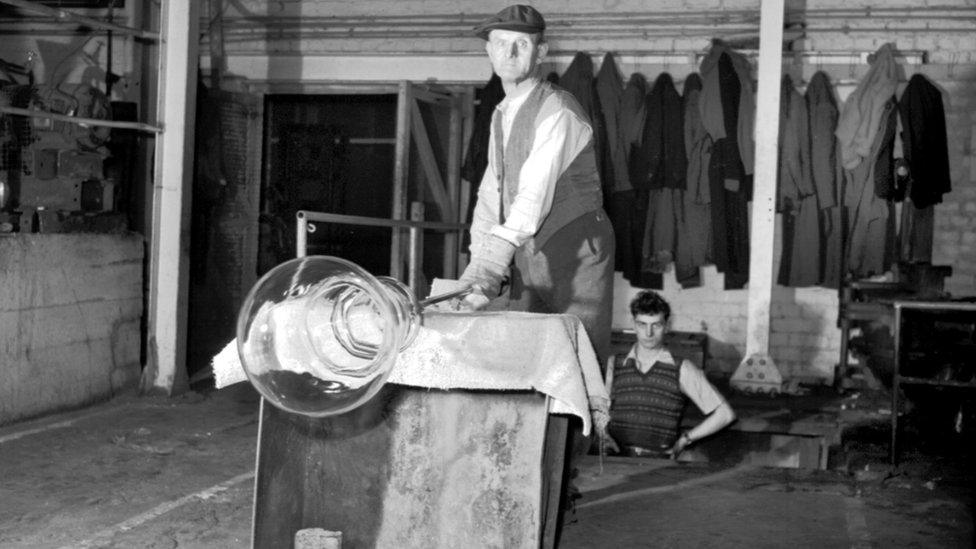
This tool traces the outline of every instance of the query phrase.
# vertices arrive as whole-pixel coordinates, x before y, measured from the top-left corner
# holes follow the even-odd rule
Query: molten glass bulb
[[[238,316],[237,331],[238,350],[245,373],[252,384],[270,403],[283,410],[314,417],[336,415],[357,407],[375,395],[384,384],[395,363],[398,352],[410,344],[419,329],[421,309],[411,291],[400,282],[388,277],[375,277],[354,263],[332,256],[311,256],[283,262],[263,276],[248,294]]]

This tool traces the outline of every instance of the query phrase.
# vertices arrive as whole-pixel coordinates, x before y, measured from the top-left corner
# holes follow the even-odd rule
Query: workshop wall
[[[143,308],[143,239],[135,234],[21,234],[13,236],[0,236],[0,407],[0,425],[50,412],[79,406],[108,398],[137,384],[140,374],[140,325]]]
[[[770,355],[784,376],[808,383],[832,383],[840,351],[840,333],[837,327],[837,291],[829,288],[789,288],[777,286],[772,291],[770,329]],[[701,269],[702,286],[683,289],[675,278],[673,270],[663,275],[663,289],[657,290],[672,305],[672,330],[702,333],[708,335],[708,353],[707,370],[714,374],[731,374],[745,357],[748,289],[726,290],[724,276],[711,265]],[[613,323],[615,331],[633,329],[628,303],[639,290],[634,288],[617,272],[614,296]]]
[[[953,266],[953,274],[946,282],[946,290],[956,297],[976,294],[976,124],[976,30],[968,14],[973,8],[968,0],[945,0],[932,5],[911,0],[880,2],[865,0],[788,0],[784,40],[795,56],[784,58],[784,74],[790,74],[801,94],[814,71],[826,71],[842,101],[868,71],[868,56],[889,41],[904,55],[905,82],[916,71],[924,74],[944,91],[952,189],[936,207],[933,263]],[[482,84],[491,76],[481,40],[465,35],[478,21],[507,5],[509,1],[393,0],[354,3],[336,0],[271,3],[243,0],[226,8],[222,26],[227,73],[258,82],[292,78],[298,81],[393,81],[401,79]],[[547,16],[551,56],[543,70],[562,74],[578,51],[590,53],[597,73],[604,53],[612,51],[624,79],[638,71],[651,83],[661,71],[671,73],[679,90],[685,77],[696,69],[713,36],[721,38],[756,61],[758,0],[686,0],[679,2],[636,0],[540,0],[531,3]],[[787,288],[776,286],[773,293],[771,353],[778,366],[791,376],[831,381],[839,353],[836,288]],[[662,292],[675,305],[675,329],[708,332],[712,366],[731,372],[741,360],[745,345],[747,290],[725,290],[721,275],[706,266],[701,287],[683,288],[666,272]],[[637,290],[618,276],[615,295],[614,328],[630,327],[627,303]],[[212,61],[203,54],[200,65],[207,69]],[[200,52],[210,50],[205,40]]]

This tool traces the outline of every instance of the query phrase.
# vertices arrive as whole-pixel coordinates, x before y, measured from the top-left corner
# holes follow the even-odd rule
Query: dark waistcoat
[[[541,121],[559,109],[566,108],[585,121],[589,120],[577,101],[570,93],[544,80],[529,92],[527,98],[517,112],[507,142],[502,153],[503,138],[500,131],[501,123],[501,113],[496,111],[493,123],[496,129],[495,152],[501,199],[501,212],[507,212],[518,191],[519,173],[533,147],[536,130]],[[557,179],[551,209],[534,237],[534,249],[540,249],[555,232],[580,216],[602,207],[602,194],[592,138],[589,144],[584,148]]]
[[[611,393],[611,419],[608,432],[620,446],[638,446],[654,450],[672,446],[677,438],[682,415],[687,399],[680,389],[679,378],[681,358],[672,355],[676,364],[656,362],[647,373],[642,373],[637,369],[636,362],[625,355],[617,355],[614,359],[614,372]]]

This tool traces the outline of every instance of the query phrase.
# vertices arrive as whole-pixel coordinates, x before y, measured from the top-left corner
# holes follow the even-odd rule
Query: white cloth
[[[414,342],[399,354],[387,382],[418,387],[444,389],[535,390],[552,398],[550,412],[577,415],[583,420],[583,434],[589,434],[591,427],[590,409],[608,410],[609,398],[603,383],[597,358],[581,322],[575,316],[511,312],[484,312],[470,313],[425,311],[423,323]],[[234,340],[213,359],[213,366],[218,389],[246,379]]]
[[[497,179],[498,168],[495,164],[495,155],[489,154],[489,162],[479,187],[478,198],[472,221],[472,236],[490,233],[505,239],[519,247],[534,236],[551,209],[556,181],[591,140],[593,132],[589,123],[581,119],[568,109],[562,109],[542,120],[536,130],[533,148],[520,171],[518,181],[518,190],[503,224],[498,224],[499,216],[498,208],[499,202]],[[534,85],[528,85],[515,97],[506,96],[496,107],[502,117],[503,138],[506,143],[515,117]],[[493,132],[489,139],[488,151],[494,151],[496,137]]]

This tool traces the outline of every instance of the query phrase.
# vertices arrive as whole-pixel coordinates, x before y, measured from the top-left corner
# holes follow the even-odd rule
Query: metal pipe
[[[462,289],[430,297],[419,301],[421,308],[451,299],[463,297],[469,294],[474,290],[470,286]]]
[[[25,109],[6,106],[0,106],[0,112],[17,115],[39,118],[44,118],[77,124],[82,125],[99,126],[122,129],[130,129],[144,131],[154,133],[162,133],[164,129],[160,126],[155,126],[145,123],[125,121],[117,121],[71,116],[62,114],[30,109]]]
[[[308,221],[303,211],[299,211],[296,216],[296,257],[306,257],[307,253],[307,247]]]
[[[449,231],[454,231],[468,228],[468,224],[439,222],[426,222],[369,217],[306,211],[302,210],[296,215],[309,221],[317,221],[355,225],[403,228],[415,227],[426,230]]]
[[[407,279],[410,289],[416,293],[418,291],[417,284],[419,271],[418,267],[420,239],[420,229],[416,227],[410,227],[408,230],[409,237],[408,258],[408,266]]]

